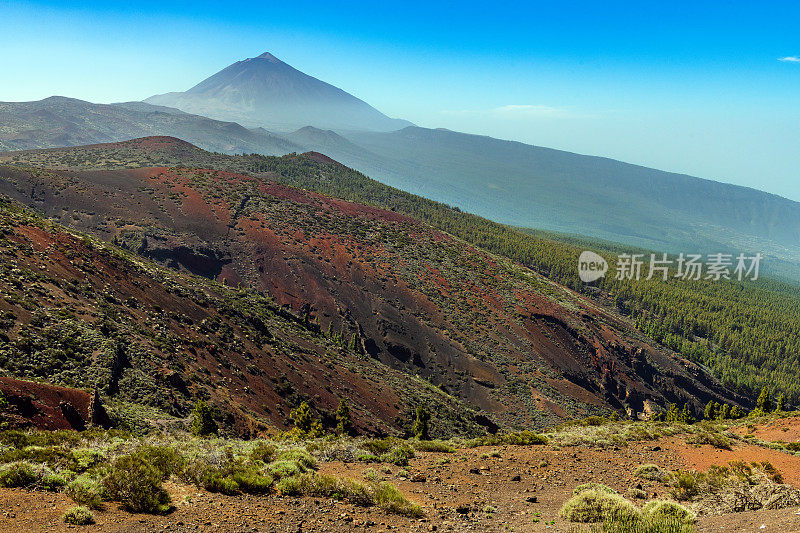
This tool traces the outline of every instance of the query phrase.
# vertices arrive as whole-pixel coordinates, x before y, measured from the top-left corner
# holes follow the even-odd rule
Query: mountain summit
[[[301,72],[267,52],[259,56],[234,63],[185,92],[176,92],[153,96],[144,101],[148,103],[172,107],[188,112],[226,121],[233,121],[251,127],[264,127],[275,130],[290,131],[306,126],[339,130],[394,131],[410,125],[407,121],[389,118],[363,101],[336,87]]]

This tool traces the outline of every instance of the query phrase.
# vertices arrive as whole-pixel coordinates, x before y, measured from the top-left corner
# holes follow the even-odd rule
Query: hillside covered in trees
[[[642,280],[617,280],[607,276],[592,287],[582,284],[577,275],[577,258],[582,250],[596,243],[562,242],[558,237],[538,232],[525,232],[386,186],[319,154],[292,155],[281,157],[250,155],[231,156],[206,152],[185,143],[171,143],[155,151],[135,141],[113,145],[10,154],[2,158],[5,162],[60,168],[119,168],[137,165],[186,165],[242,172],[269,178],[281,183],[335,197],[385,208],[419,219],[470,244],[516,261],[571,289],[591,295],[600,302],[612,304],[632,321],[639,330],[691,360],[708,367],[726,385],[754,399],[766,384],[785,393],[789,402],[796,403],[800,398],[800,301],[795,286],[764,278],[745,282],[726,281]],[[594,248],[613,264],[617,248],[596,244]]]

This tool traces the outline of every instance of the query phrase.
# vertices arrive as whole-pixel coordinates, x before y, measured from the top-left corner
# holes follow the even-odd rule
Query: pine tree
[[[9,403],[5,395],[0,390],[0,430],[8,429],[9,423],[5,419],[5,412],[9,407]]]
[[[737,405],[736,405],[731,408],[730,417],[733,419],[739,419],[744,417],[745,416],[745,412]]]
[[[717,414],[716,409],[716,403],[711,399],[707,404],[704,411],[704,419],[708,420],[712,420],[716,418]]]
[[[216,435],[218,432],[218,427],[213,417],[213,410],[202,399],[197,401],[193,411],[193,417],[191,427],[192,434],[199,436]]]
[[[665,422],[670,423],[674,423],[678,421],[680,414],[680,412],[676,404],[670,403],[664,418]]]
[[[336,430],[337,434],[342,435],[347,435],[351,434],[353,430],[350,410],[344,399],[340,399],[336,414],[336,419],[337,423]]]
[[[355,353],[359,353],[359,348],[358,335],[354,332],[351,337],[350,340],[348,347],[348,350]]]
[[[679,416],[679,421],[688,424],[693,424],[696,420],[693,411],[694,410],[690,407],[689,403],[685,403],[683,408]]]
[[[757,400],[756,407],[757,410],[763,413],[767,413],[773,411],[772,398],[772,393],[769,387],[763,387],[759,396]]]
[[[778,397],[777,400],[775,410],[777,412],[784,412],[785,396],[782,392]]]
[[[725,420],[731,418],[731,412],[732,410],[730,405],[728,404],[723,404],[718,414],[718,419],[721,420]]]
[[[429,426],[430,414],[423,406],[418,406],[416,410],[416,419],[412,427],[412,432],[417,439],[422,440],[429,440]]]
[[[303,434],[307,434],[311,431],[314,420],[312,414],[309,404],[305,401],[303,401],[298,408],[292,410],[289,417],[292,421],[296,429]]]

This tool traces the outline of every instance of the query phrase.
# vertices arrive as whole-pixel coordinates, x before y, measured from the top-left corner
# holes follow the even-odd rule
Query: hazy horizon
[[[386,114],[432,128],[439,127],[587,154],[759,189],[800,201],[799,167],[800,105],[795,95],[800,84],[800,47],[793,24],[800,6],[770,1],[754,6],[728,5],[723,8],[679,3],[663,8],[620,2],[602,8],[578,1],[562,7],[504,4],[489,13],[476,13],[477,3],[454,12],[443,7],[405,4],[403,9],[353,3],[339,9],[320,3],[264,8],[229,2],[192,4],[193,12],[180,2],[114,7],[87,1],[68,9],[51,2],[0,3],[5,28],[0,41],[7,55],[4,77],[15,81],[0,86],[0,101],[32,101],[56,94],[102,103],[143,99],[158,93],[186,90],[231,63],[269,51],[292,66],[357,96]]]

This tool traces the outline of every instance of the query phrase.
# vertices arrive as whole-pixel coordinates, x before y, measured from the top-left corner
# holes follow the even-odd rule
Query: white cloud
[[[580,113],[568,108],[563,108],[544,105],[522,104],[510,104],[490,109],[476,110],[446,110],[441,113],[451,115],[470,116],[511,120],[519,120],[539,118],[587,118],[595,115]]]
[[[785,57],[779,58],[778,60],[783,62],[800,63],[800,57],[796,56],[787,56]]]
[[[560,117],[571,115],[570,111],[566,109],[542,105],[520,104],[511,104],[493,109],[492,113],[503,115],[535,116]]]

